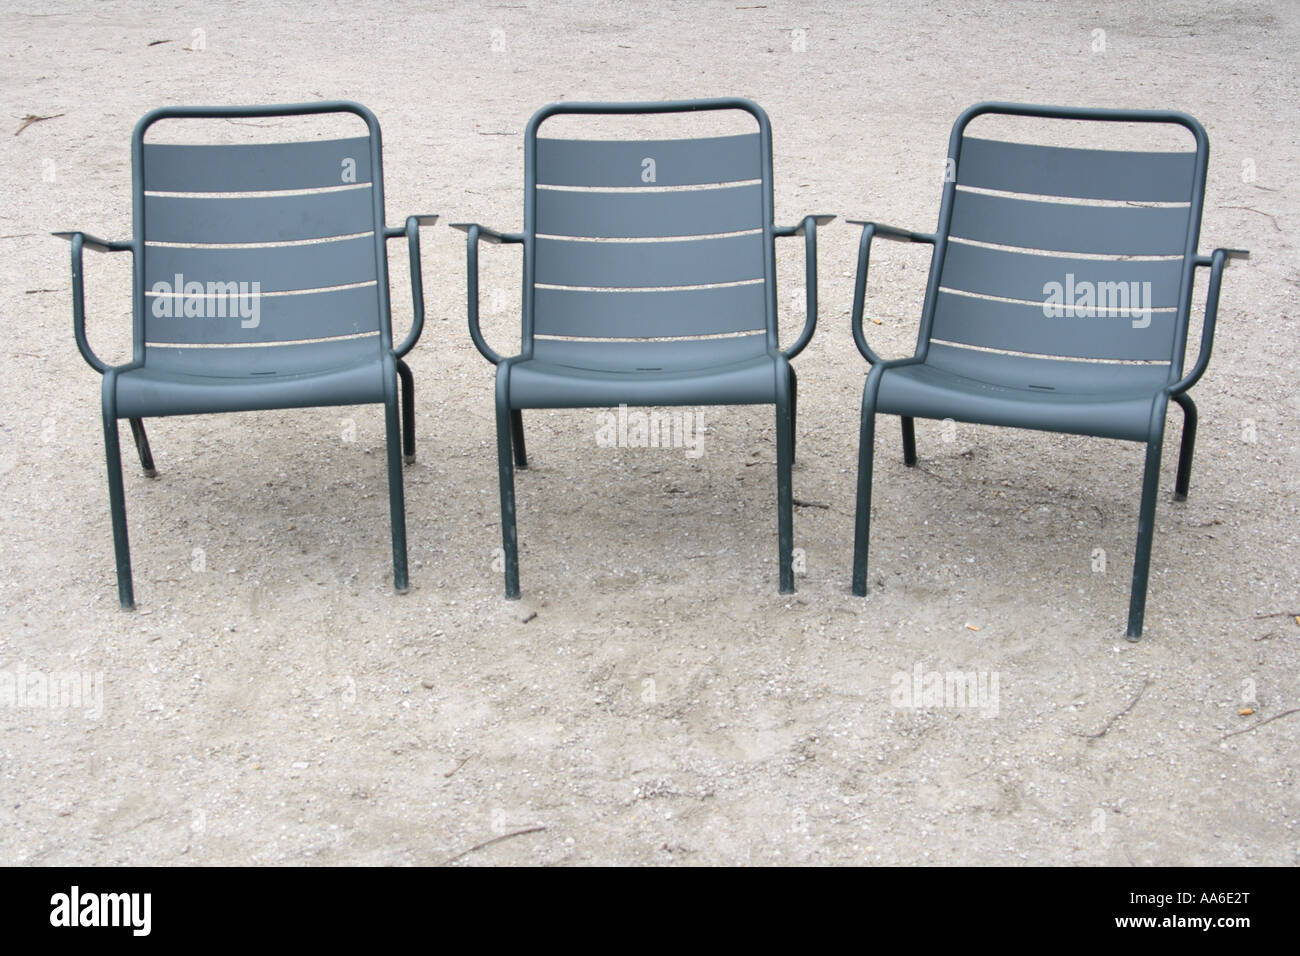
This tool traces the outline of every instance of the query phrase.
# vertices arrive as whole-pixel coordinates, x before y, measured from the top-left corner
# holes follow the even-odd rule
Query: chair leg
[[[120,607],[126,611],[135,608],[124,495],[124,487],[120,454],[120,444],[116,416],[105,410],[104,419],[105,445],[110,504]]]
[[[901,421],[904,462],[907,467],[915,466],[917,460],[915,440],[914,421],[912,417],[902,416]]]
[[[413,375],[408,365],[402,360],[397,360],[396,367],[401,384],[401,407],[403,460],[407,464],[413,464],[416,456],[415,441],[415,416]]]
[[[791,471],[793,460],[793,419],[791,395],[788,388],[782,388],[779,382],[776,404],[778,518],[779,570],[779,593],[784,594],[794,593],[793,554],[793,504]]]
[[[852,593],[858,596],[865,596],[867,592],[867,575],[874,454],[875,408],[875,390],[870,379],[865,389],[860,427],[858,477],[855,523],[854,554],[852,572]]]
[[[511,435],[515,466],[520,469],[526,469],[528,466],[521,410],[512,410],[510,419]]]
[[[385,402],[387,462],[394,571],[394,588],[399,593],[406,593],[409,588],[406,527],[404,500],[402,440],[395,375]]]
[[[1188,494],[1198,419],[1197,409],[1192,399],[1185,393],[1179,393],[1173,397],[1182,408],[1184,417],[1179,459],[1177,469],[1174,499],[1178,501],[1186,500]]]
[[[789,368],[790,384],[790,410],[791,432],[791,461],[792,465],[797,461],[797,416],[798,398],[797,375],[792,364]]]
[[[1156,509],[1163,436],[1159,435],[1148,442],[1147,448],[1131,594],[1127,634],[1129,641],[1137,641],[1142,635]]]
[[[129,422],[143,471],[146,477],[156,477],[157,473],[142,419],[138,418],[130,418]]]
[[[496,404],[498,463],[502,525],[502,544],[504,557],[505,597],[512,600],[520,597],[518,561],[513,450],[513,416],[508,399],[509,364],[503,363],[498,366],[496,389]]]

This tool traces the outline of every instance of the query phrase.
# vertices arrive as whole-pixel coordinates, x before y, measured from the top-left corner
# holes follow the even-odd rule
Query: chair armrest
[[[775,227],[773,233],[777,237],[788,237],[804,235],[811,219],[813,226],[826,225],[833,221],[837,216],[830,214],[816,214],[805,217],[798,225],[779,227]]]
[[[385,228],[384,233],[385,239],[396,238],[405,235],[407,239],[410,263],[409,268],[412,287],[413,320],[412,325],[404,341],[393,350],[395,357],[400,359],[412,349],[421,335],[424,322],[424,305],[422,272],[419,237],[419,228],[423,225],[431,226],[437,222],[438,218],[436,214],[410,215],[402,228]]]
[[[1166,392],[1171,396],[1184,392],[1197,382],[1206,369],[1212,350],[1217,320],[1217,312],[1223,271],[1232,259],[1244,260],[1250,258],[1247,250],[1218,248],[1209,256],[1196,256],[1195,267],[1209,267],[1211,271],[1203,321],[1203,327],[1198,355],[1192,370],[1176,383],[1167,387]]]
[[[385,239],[399,238],[408,235],[408,226],[411,220],[415,220],[418,225],[424,225],[431,226],[435,224],[440,217],[436,214],[423,214],[409,216],[404,224],[398,227],[386,227],[383,232]]]
[[[524,243],[524,234],[499,232],[475,223],[453,223],[451,227],[467,232],[467,312],[470,335],[476,347],[485,358],[494,365],[499,364],[504,358],[488,346],[482,334],[479,321],[478,270],[478,244],[481,239],[494,244],[511,243]]]
[[[860,352],[872,366],[885,361],[872,350],[866,341],[862,324],[871,244],[876,235],[895,241],[935,243],[935,235],[915,232],[891,226],[867,221],[849,220],[849,222],[863,227],[860,243],[851,321],[854,340]]]
[[[817,226],[831,222],[835,216],[823,215],[807,215],[798,225],[774,228],[773,235],[777,237],[796,236],[802,235],[805,239],[806,307],[805,325],[795,342],[782,351],[787,360],[792,359],[804,349],[814,334],[818,315],[817,278],[817,241],[816,234]]]
[[[78,231],[68,231],[66,232],[55,232],[51,235],[71,241],[76,237],[80,236],[84,247],[98,252],[121,251],[129,251],[133,249],[133,243],[129,241],[113,241],[103,240],[89,234]]]
[[[935,238],[934,234],[916,232],[885,224],[868,221],[856,220],[845,220],[850,224],[866,227],[871,226],[874,234],[884,239],[903,242],[924,242],[933,245]]]
[[[83,247],[100,252],[132,251],[134,247],[132,242],[103,240],[78,231],[52,233],[57,237],[69,240],[71,244],[71,263],[74,334],[79,351],[86,362],[102,375],[110,366],[96,355],[88,343],[85,328],[83,263]]]
[[[511,243],[523,243],[525,236],[521,233],[508,233],[496,230],[474,223],[452,223],[450,227],[467,233],[472,229],[478,229],[478,239],[494,244]]]
[[[1230,248],[1221,248],[1214,251],[1224,253],[1226,262],[1234,260],[1243,261],[1249,260],[1250,254],[1249,250]],[[1198,257],[1197,265],[1208,265],[1212,264],[1212,257]]]

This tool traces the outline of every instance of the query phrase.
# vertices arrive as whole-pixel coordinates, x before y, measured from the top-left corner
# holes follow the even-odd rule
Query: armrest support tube
[[[774,236],[795,236],[802,234],[805,239],[805,277],[806,311],[805,325],[795,342],[782,351],[787,360],[792,359],[806,347],[815,331],[818,314],[817,266],[817,227],[819,223],[829,222],[834,217],[810,215],[805,217],[798,226],[774,229]]]
[[[1211,271],[1207,293],[1202,333],[1198,355],[1192,369],[1183,378],[1165,390],[1171,396],[1184,392],[1197,382],[1203,374],[1208,364],[1212,350],[1217,321],[1217,313],[1223,272],[1230,259],[1247,259],[1250,253],[1242,250],[1219,248],[1210,257],[1198,256],[1194,262],[1197,267],[1209,267]]]
[[[851,319],[852,334],[859,351],[870,364],[875,365],[884,361],[867,343],[863,327],[863,317],[871,244],[876,235],[896,241],[935,243],[934,234],[917,233],[882,224],[850,220],[854,224],[863,226],[860,242]]]
[[[78,231],[53,233],[59,237],[69,240],[71,244],[71,285],[75,341],[82,356],[93,369],[102,374],[111,367],[98,357],[89,344],[85,328],[83,248],[104,252],[129,251],[135,249],[132,242],[102,240]]]
[[[475,346],[488,361],[497,366],[504,359],[488,345],[483,337],[479,321],[479,304],[478,245],[480,239],[496,244],[503,243],[521,243],[525,240],[522,234],[503,233],[483,227],[475,223],[452,224],[453,228],[462,229],[467,233],[467,311],[469,331]]]
[[[437,215],[412,215],[407,218],[403,229],[390,228],[385,230],[385,238],[395,238],[405,234],[408,241],[409,265],[412,288],[413,320],[411,328],[402,344],[393,350],[395,357],[401,358],[413,348],[422,333],[424,321],[424,304],[422,271],[419,236],[420,225],[433,225],[437,219]]]

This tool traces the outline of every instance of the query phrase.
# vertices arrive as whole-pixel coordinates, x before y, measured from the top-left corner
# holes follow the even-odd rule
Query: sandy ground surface
[[[1290,2],[841,4],[337,4],[54,3],[0,13],[4,366],[0,386],[0,671],[87,674],[103,707],[0,707],[0,862],[38,864],[431,864],[462,855],[459,863],[787,863],[1294,864],[1300,849],[1296,716],[1298,690],[1297,562],[1296,203],[1299,8]],[[447,221],[521,226],[522,129],[534,108],[556,99],[663,99],[714,95],[752,96],[771,113],[779,223],[822,211],[933,229],[948,131],[961,108],[983,99],[1186,109],[1206,124],[1213,147],[1201,247],[1248,246],[1255,258],[1226,277],[1215,359],[1195,393],[1203,419],[1190,501],[1171,501],[1179,415],[1170,411],[1145,640],[1123,640],[1143,451],[1134,444],[919,422],[920,469],[904,469],[893,423],[879,428],[871,596],[848,593],[857,415],[865,370],[848,333],[856,230],[839,222],[822,233],[820,332],[801,360],[800,461],[795,522],[805,566],[795,597],[777,595],[774,430],[770,409],[706,409],[705,451],[599,448],[594,412],[531,413],[527,426],[534,468],[518,477],[524,602],[501,599],[491,375],[464,330],[464,239]],[[381,409],[368,407],[154,421],[158,481],[125,464],[139,611],[117,610],[96,377],[72,343],[67,246],[47,232],[77,227],[110,238],[130,237],[130,129],[157,104],[284,102],[356,98],[383,122],[389,222],[420,211],[445,217],[423,237],[429,322],[415,355],[420,460],[406,472],[413,590],[391,592]],[[913,345],[926,257],[890,244],[873,257],[870,336],[880,352],[905,355]],[[90,336],[102,355],[129,356],[128,262],[87,253]],[[900,707],[899,689],[917,670],[997,680],[995,707]],[[517,250],[483,252],[487,334],[504,351],[516,336]],[[784,336],[801,327],[802,245],[780,250]],[[410,322],[404,248],[390,246],[397,328]],[[24,115],[59,115],[13,134]]]

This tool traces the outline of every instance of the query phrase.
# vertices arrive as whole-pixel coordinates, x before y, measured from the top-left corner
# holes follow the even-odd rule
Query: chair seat
[[[758,404],[776,402],[776,357],[767,351],[765,334],[696,340],[595,342],[536,338],[532,359],[511,362],[509,392],[511,408],[580,408],[624,404],[633,405]]]
[[[879,413],[1017,427],[1136,441],[1148,441],[1153,400],[1169,381],[1168,364],[1132,364],[1080,362],[1033,358],[962,348],[932,343],[925,363],[886,369],[882,374],[876,409]]]
[[[118,374],[117,380],[117,416],[127,418],[374,403],[385,401],[382,354],[377,336],[250,348],[180,348],[160,346],[147,346],[144,366]]]

